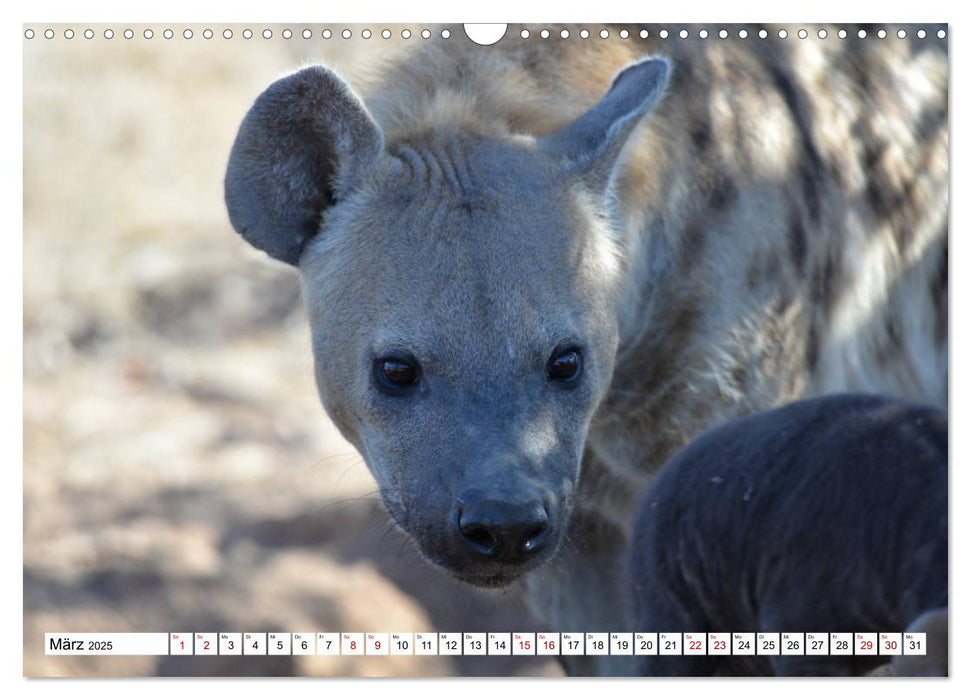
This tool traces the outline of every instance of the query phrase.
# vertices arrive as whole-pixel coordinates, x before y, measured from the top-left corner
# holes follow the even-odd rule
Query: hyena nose
[[[457,505],[456,525],[462,542],[467,549],[481,556],[506,560],[524,559],[541,551],[549,541],[550,525],[548,513],[544,505],[539,501],[516,504],[481,499]]]

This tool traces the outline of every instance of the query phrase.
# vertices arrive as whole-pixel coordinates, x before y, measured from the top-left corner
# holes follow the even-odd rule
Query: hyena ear
[[[282,261],[296,266],[305,243],[317,233],[322,212],[347,194],[365,172],[373,167],[383,151],[383,136],[363,105],[346,84],[326,68],[318,66],[308,68],[276,81],[259,96],[243,120],[231,152],[225,178],[225,200],[232,225],[251,245]]]
[[[610,88],[600,101],[585,113],[553,134],[540,138],[538,144],[540,150],[563,163],[568,171],[579,174],[595,188],[606,188],[616,160],[629,135],[638,122],[662,97],[668,82],[671,69],[669,59],[654,56],[629,65],[618,73]]]

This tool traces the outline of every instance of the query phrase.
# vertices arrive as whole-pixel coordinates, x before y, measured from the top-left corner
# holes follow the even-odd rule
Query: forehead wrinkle
[[[531,201],[541,194],[536,188],[556,174],[555,166],[537,157],[530,144],[521,141],[490,137],[472,132],[450,131],[418,134],[389,143],[387,149],[392,156],[406,162],[418,177],[409,178],[413,183],[431,191],[447,190],[459,195],[482,193],[497,199],[512,197]]]
[[[397,177],[387,182],[378,197],[383,211],[384,244],[397,248],[404,243],[424,257],[437,251],[427,248],[428,244],[447,243],[448,247],[442,250],[443,255],[450,259],[462,254],[458,241],[486,237],[495,242],[496,223],[490,224],[489,217],[498,213],[500,204],[496,194],[476,179],[460,148],[453,148],[446,156],[426,150],[421,151],[408,147],[398,152],[406,167],[399,168]]]
[[[474,193],[487,188],[477,178],[477,172],[470,164],[469,154],[467,149],[461,147],[457,142],[453,142],[448,149],[448,162],[452,165],[457,189],[464,194]]]
[[[403,173],[403,182],[395,182],[393,189],[396,190],[403,186],[412,189],[420,189],[427,188],[431,180],[432,176],[429,166],[420,152],[406,144],[398,144],[389,149],[389,153],[407,167],[407,172]]]
[[[439,150],[429,150],[429,157],[436,159],[439,168],[445,182],[452,191],[459,194],[465,194],[463,187],[463,181],[458,174],[459,167],[456,161],[460,151],[453,142],[452,144],[447,143]]]
[[[389,148],[390,153],[401,160],[409,169],[408,183],[417,189],[426,191],[443,190],[460,195],[467,195],[483,188],[483,183],[478,180],[476,169],[470,166],[468,144],[459,139],[429,140],[422,142],[398,142]]]

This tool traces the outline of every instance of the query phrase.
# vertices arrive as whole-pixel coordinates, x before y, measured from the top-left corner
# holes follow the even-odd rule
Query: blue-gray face
[[[232,226],[251,244],[286,263],[299,264],[313,333],[317,382],[325,406],[346,437],[360,450],[377,479],[388,510],[429,558],[459,577],[480,585],[501,585],[553,555],[566,527],[589,423],[610,382],[617,342],[615,298],[623,274],[614,238],[606,228],[602,211],[614,163],[635,125],[663,95],[671,66],[664,58],[645,58],[622,69],[599,102],[557,131],[538,138],[485,138],[440,123],[428,136],[390,142],[350,89],[332,72],[317,65],[277,80],[258,97],[242,122],[227,165],[225,196]]]
[[[617,341],[614,292],[621,272],[612,240],[581,184],[564,177],[529,145],[473,137],[439,137],[389,146],[387,161],[350,197],[327,210],[319,235],[306,246],[300,265],[313,334],[317,381],[324,404],[344,435],[360,450],[378,482],[384,503],[397,523],[412,536],[427,557],[460,578],[481,586],[503,585],[553,555],[566,527],[589,422],[610,381]]]

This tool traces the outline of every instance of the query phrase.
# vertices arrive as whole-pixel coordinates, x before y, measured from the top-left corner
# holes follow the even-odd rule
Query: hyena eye
[[[547,365],[547,376],[551,380],[569,384],[574,383],[578,380],[582,372],[582,357],[578,348],[570,348],[565,350],[558,350],[553,353],[550,358]]]
[[[374,372],[377,386],[382,392],[394,395],[400,395],[407,392],[416,386],[420,378],[420,366],[414,359],[401,357],[383,357],[375,360],[374,367]]]

